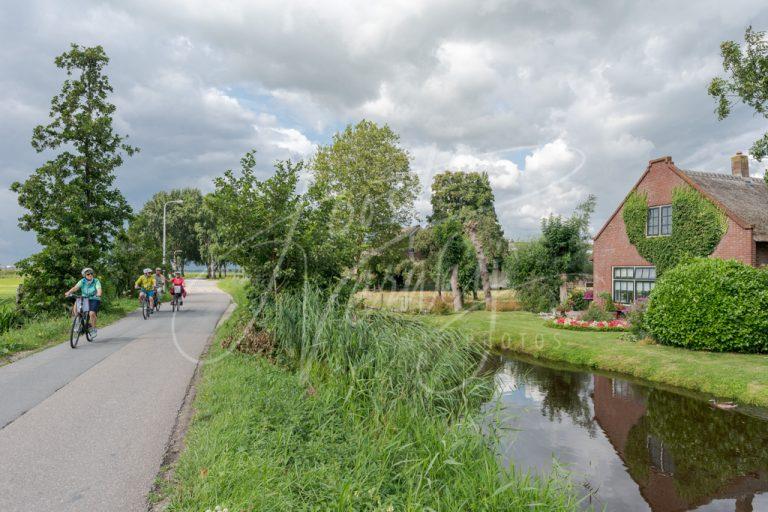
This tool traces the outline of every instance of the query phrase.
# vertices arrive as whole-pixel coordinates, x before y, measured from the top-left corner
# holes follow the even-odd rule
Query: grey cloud
[[[256,146],[263,174],[275,158],[304,156],[313,143],[326,143],[332,131],[365,117],[388,123],[401,134],[428,191],[430,175],[458,162],[472,162],[497,174],[511,168],[502,149],[528,147],[531,154],[555,142],[584,156],[584,165],[572,176],[566,168],[530,171],[521,160],[516,178],[497,176],[497,199],[506,209],[500,213],[508,236],[525,237],[534,234],[541,214],[569,212],[589,191],[599,195],[595,226],[606,219],[651,158],[670,153],[681,166],[724,170],[729,154],[746,148],[766,124],[743,109],[724,122],[717,122],[706,89],[707,80],[720,72],[719,43],[725,39],[740,39],[747,24],[768,29],[768,10],[762,1],[715,2],[617,2],[525,1],[341,3],[312,4],[286,1],[213,3],[194,0],[171,2],[56,2],[41,0],[0,8],[0,86],[5,94],[0,103],[0,189],[28,173],[43,161],[28,146],[32,127],[45,120],[48,103],[63,78],[51,62],[72,41],[104,45],[112,60],[109,68],[119,114],[115,125],[143,150],[119,171],[118,183],[134,206],[140,206],[154,190],[180,186],[203,186],[227,167],[236,167],[243,152]],[[9,228],[8,217],[19,213],[5,205],[0,262],[24,256],[32,250],[29,239]],[[429,203],[426,194],[420,201],[422,212]]]

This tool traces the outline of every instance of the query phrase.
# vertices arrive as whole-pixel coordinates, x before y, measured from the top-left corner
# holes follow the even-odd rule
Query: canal
[[[584,498],[585,507],[623,512],[646,511],[660,512],[687,511],[768,511],[768,410],[740,408],[728,410],[704,397],[571,367],[547,364],[510,353],[493,356],[490,363],[495,371],[495,398],[483,408],[487,426],[496,432],[498,454],[504,465],[517,471],[547,474],[553,471],[566,471]]]

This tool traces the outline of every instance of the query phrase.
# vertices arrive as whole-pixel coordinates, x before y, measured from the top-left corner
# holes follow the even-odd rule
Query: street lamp
[[[179,256],[183,251],[179,249],[173,251],[173,256],[172,269],[174,272],[179,270]]]
[[[167,206],[170,204],[181,204],[184,202],[181,200],[172,200],[164,203],[163,210],[163,230],[162,253],[162,263],[164,269],[166,265],[166,222]]]

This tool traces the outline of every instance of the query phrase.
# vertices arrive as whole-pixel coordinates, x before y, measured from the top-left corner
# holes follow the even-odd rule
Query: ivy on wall
[[[629,240],[636,248],[642,257],[656,266],[657,276],[680,262],[695,257],[705,257],[710,255],[715,249],[727,230],[727,219],[723,211],[691,187],[683,186],[672,190],[672,227],[671,234],[667,236],[646,236],[646,227],[648,208],[647,193],[634,190],[625,202],[622,214]]]

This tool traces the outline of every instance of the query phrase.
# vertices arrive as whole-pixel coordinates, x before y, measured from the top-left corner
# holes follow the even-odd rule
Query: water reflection
[[[756,511],[768,509],[768,422],[755,416],[714,408],[704,400],[614,378],[568,369],[556,368],[507,356],[498,359],[496,398],[487,407],[489,417],[493,416],[499,430],[499,452],[505,464],[515,463],[516,469],[547,473],[557,464],[565,466],[596,507],[625,512],[638,511],[666,512],[696,510],[705,511]]]

